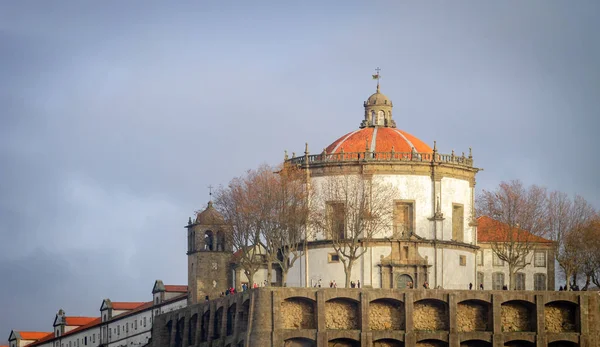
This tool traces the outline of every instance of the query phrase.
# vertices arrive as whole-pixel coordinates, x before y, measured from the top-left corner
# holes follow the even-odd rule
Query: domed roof
[[[389,98],[385,95],[379,92],[379,87],[377,91],[377,92],[371,95],[367,100],[366,104],[369,105],[387,105],[391,106],[392,104]]]
[[[356,152],[364,152],[368,148],[372,152],[391,152],[393,147],[394,152],[411,152],[414,148],[416,152],[423,153],[433,153],[432,149],[422,141],[411,134],[395,128],[385,127],[367,127],[349,133],[341,137],[326,148],[325,150],[327,154],[341,153],[342,149],[345,153]]]
[[[196,224],[205,225],[214,225],[225,224],[224,218],[213,206],[212,201],[209,201],[207,208],[202,212],[197,214],[196,220]]]

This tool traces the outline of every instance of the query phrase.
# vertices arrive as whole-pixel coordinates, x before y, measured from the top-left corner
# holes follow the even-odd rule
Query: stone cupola
[[[392,117],[392,110],[393,104],[389,98],[380,92],[380,86],[378,81],[376,92],[369,97],[364,103],[365,112],[364,115],[364,119],[359,128],[372,127],[387,127],[396,128],[396,124]]]

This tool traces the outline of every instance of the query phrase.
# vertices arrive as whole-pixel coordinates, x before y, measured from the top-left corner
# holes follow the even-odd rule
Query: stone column
[[[325,306],[326,304],[324,295],[326,290],[322,289],[318,290],[316,294],[317,298],[316,311],[317,309],[317,346],[327,346],[328,343],[326,327],[326,321]]]
[[[216,315],[216,307],[215,300],[209,302],[209,317],[207,331],[207,341],[209,342],[213,340],[214,332],[214,322]]]
[[[268,288],[258,288],[256,289],[252,289],[251,306],[250,328],[249,339],[246,343],[247,346],[272,346],[271,336],[272,324],[272,313],[271,290]]]
[[[273,346],[283,346],[284,344],[279,333],[283,328],[283,321],[281,318],[281,296],[279,291],[273,290],[271,294],[273,306],[272,304],[272,315],[273,327],[272,336]]]
[[[370,299],[369,294],[363,291],[360,295],[360,314],[361,318],[359,326],[361,330],[361,347],[372,347],[372,333],[368,332],[364,332],[370,330],[369,312],[370,306]]]
[[[493,332],[493,338],[492,336],[493,347],[500,347],[504,346],[504,338],[502,334],[502,322],[501,307],[502,297],[497,294],[492,294],[492,310]]]
[[[541,294],[535,295],[536,309],[536,347],[547,347],[547,340],[545,330],[545,296]]]
[[[579,317],[575,318],[579,321],[580,332],[581,336],[580,337],[580,346],[590,346],[594,343],[597,343],[597,341],[594,342],[590,340],[590,331],[588,323],[589,321],[589,310],[588,299],[587,295],[583,295],[579,294],[578,296],[579,302]]]
[[[227,316],[229,305],[229,300],[225,299],[224,301],[223,299],[223,306],[221,316],[220,337],[223,341],[226,339],[227,335]]]
[[[458,334],[457,323],[457,303],[456,294],[448,294],[448,310],[449,318],[448,316],[449,328],[449,347],[460,347],[460,343]]]
[[[404,295],[405,317],[405,346],[416,346],[416,338],[414,330],[413,319],[414,304],[413,300],[414,300],[413,294],[411,291],[407,291]]]
[[[182,332],[182,346],[185,347],[189,347],[188,338],[190,321],[189,323],[189,312],[186,311],[186,312],[182,318],[183,318],[183,323],[184,321]]]

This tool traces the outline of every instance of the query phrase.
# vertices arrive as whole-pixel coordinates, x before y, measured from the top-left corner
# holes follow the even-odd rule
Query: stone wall
[[[154,317],[151,347],[232,347],[255,346],[261,347],[278,346],[296,347],[359,346],[363,347],[428,346],[474,347],[485,346],[571,346],[600,347],[600,295],[589,292],[478,291],[423,290],[297,288],[258,288]]]
[[[457,304],[457,329],[459,332],[463,332],[486,331],[491,329],[491,325],[487,324],[492,320],[489,316],[489,304],[483,302],[473,301],[467,301]]]

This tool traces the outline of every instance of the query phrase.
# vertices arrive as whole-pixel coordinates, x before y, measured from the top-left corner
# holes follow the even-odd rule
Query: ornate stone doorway
[[[396,288],[400,289],[404,289],[408,288],[407,284],[409,283],[407,282],[413,282],[413,286],[414,286],[414,282],[411,276],[406,274],[398,274],[396,280],[396,284],[397,284]]]

